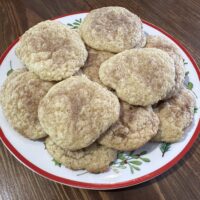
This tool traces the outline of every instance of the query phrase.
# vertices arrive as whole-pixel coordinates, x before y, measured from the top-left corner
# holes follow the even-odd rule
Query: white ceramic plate
[[[2,131],[0,131],[0,136],[2,141],[5,145],[16,158],[27,167],[33,171],[51,180],[64,184],[76,187],[95,189],[113,189],[125,187],[141,183],[161,174],[178,162],[190,148],[200,132],[200,125],[199,121],[200,115],[199,109],[200,105],[200,86],[199,81],[200,73],[194,60],[185,48],[174,38],[159,28],[143,20],[143,26],[146,33],[153,35],[161,35],[174,42],[180,50],[184,60],[187,73],[186,83],[187,85],[189,80],[189,86],[196,95],[197,107],[193,123],[186,131],[186,135],[180,142],[170,145],[163,143],[150,143],[138,150],[129,154],[124,153],[119,155],[119,159],[113,164],[108,172],[97,174],[86,173],[85,171],[73,171],[52,161],[52,157],[46,151],[43,142],[39,141],[32,141],[25,138],[15,131],[11,127],[0,109],[0,124]],[[7,49],[0,59],[1,68],[0,69],[0,87],[7,76],[8,71],[12,68],[15,69],[23,65],[22,64],[15,54],[15,49],[19,40],[17,39]],[[87,13],[80,13],[65,16],[54,19],[64,24],[69,24],[72,28],[78,26]]]

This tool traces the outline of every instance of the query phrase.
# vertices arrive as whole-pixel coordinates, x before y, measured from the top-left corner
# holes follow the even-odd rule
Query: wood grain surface
[[[77,189],[61,185],[50,181],[32,172],[17,161],[0,142],[0,199],[3,200],[78,200],[125,200],[131,199],[144,200],[200,200],[200,138],[198,138],[192,148],[182,160],[167,172],[160,176],[152,180],[142,184],[124,189],[109,191],[97,191]],[[4,51],[13,40],[22,34],[30,27],[43,20],[55,17],[61,15],[81,11],[88,11],[92,9],[105,6],[116,5],[125,7],[134,12],[142,18],[164,29],[183,43],[194,57],[198,65],[200,65],[200,0],[143,0],[0,0],[0,55]]]

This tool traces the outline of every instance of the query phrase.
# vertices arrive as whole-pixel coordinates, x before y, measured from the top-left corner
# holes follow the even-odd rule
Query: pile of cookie
[[[25,67],[11,73],[7,78],[1,90],[1,105],[5,115],[13,128],[26,137],[34,140],[44,138],[47,150],[54,159],[65,166],[74,170],[85,169],[90,172],[99,173],[108,170],[111,162],[115,160],[119,151],[134,151],[150,141],[176,142],[183,138],[185,128],[191,124],[194,115],[195,99],[191,92],[184,87],[184,80],[185,72],[183,60],[177,46],[166,39],[159,36],[145,35],[140,18],[123,7],[104,7],[90,12],[83,21],[78,30],[71,29],[66,25],[53,21],[44,21],[31,28],[22,35],[16,49],[16,54]]]

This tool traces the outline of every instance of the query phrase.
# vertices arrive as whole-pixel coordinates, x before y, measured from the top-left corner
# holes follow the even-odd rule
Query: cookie
[[[83,73],[91,80],[103,85],[99,78],[99,70],[100,66],[103,62],[115,54],[112,53],[103,51],[99,51],[88,47],[88,58],[83,68]]]
[[[95,143],[88,147],[77,151],[73,151],[65,150],[60,147],[54,143],[52,139],[48,138],[47,138],[45,142],[46,148],[49,154],[58,162],[62,164],[66,167],[74,170],[78,170],[85,169],[89,172],[94,173],[101,173],[107,171],[109,168],[110,163],[116,159],[117,155],[117,151],[112,149]]]
[[[131,12],[124,8],[115,6],[111,7],[105,7],[93,10],[88,14],[80,26],[80,33],[85,43],[89,46],[95,49],[99,50],[112,52],[117,53],[129,49],[133,48],[141,41],[142,35],[142,22],[139,17]]]
[[[124,102],[121,102],[121,108],[120,117],[118,121],[113,125],[102,135],[98,141],[101,144],[114,149],[122,151],[130,151],[135,150],[147,143],[147,142],[157,134],[159,124],[159,120],[157,116],[153,111],[151,107],[140,107],[132,106]]]
[[[143,30],[142,35],[142,37],[138,44],[134,47],[137,48],[141,48],[145,47],[147,40],[147,38]]]
[[[178,94],[182,88],[184,83],[185,71],[183,60],[183,59],[179,51],[179,50],[175,44],[168,40],[163,37],[159,36],[153,36],[149,35],[148,37],[147,35],[147,42],[145,47],[148,48],[157,48],[167,52],[172,59],[174,60],[175,68],[175,84],[171,91],[167,94],[166,99],[167,99]]]
[[[46,135],[41,126],[38,119],[38,106],[40,101],[47,92],[53,85],[53,83],[41,80],[37,76],[31,72],[21,69],[23,70],[18,70],[13,72],[9,75],[2,88],[1,93],[1,105],[4,113],[8,121],[15,130],[24,136],[31,139],[37,139],[45,137]]]
[[[16,49],[16,54],[26,67],[31,71],[38,75],[41,79],[46,80],[53,81],[59,81],[67,78],[71,76],[81,68],[84,64],[87,58],[87,51],[83,42],[77,32],[62,24],[58,22],[52,21],[47,20],[38,24],[31,28],[23,34]]]
[[[7,74],[7,77],[3,84],[2,88],[1,86],[0,95],[0,104],[3,104],[5,96],[4,95],[6,89],[13,80],[14,79],[19,75],[25,72],[27,72],[27,69],[25,68],[18,68],[20,69],[11,70],[13,71],[9,74]]]
[[[162,141],[167,142],[176,142],[180,140],[184,135],[184,131],[191,123],[194,117],[195,99],[194,95],[189,90],[184,88],[185,89],[182,89],[178,95],[160,104],[159,104],[157,108],[155,108],[155,111],[158,116],[160,120],[160,124],[158,133],[153,139],[153,141],[158,141],[158,142]]]
[[[113,56],[101,64],[99,71],[99,76],[103,84],[115,90],[119,98],[128,103],[133,105],[146,106],[154,104],[165,97],[171,90],[175,83],[175,70],[173,61],[167,53],[161,50],[154,48],[143,48],[141,49],[137,49],[127,50],[118,54]]]
[[[88,146],[91,144],[104,132],[114,123],[118,120],[119,116],[120,107],[119,102],[117,97],[105,88],[95,82],[90,81],[89,79],[84,76],[73,76],[63,81],[58,83],[50,89],[46,96],[42,100],[39,106],[38,113],[40,122],[42,126],[49,136],[53,139],[56,144],[65,149],[72,150],[77,150]]]

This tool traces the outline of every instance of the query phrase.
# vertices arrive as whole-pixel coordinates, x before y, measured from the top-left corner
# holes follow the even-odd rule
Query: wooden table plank
[[[160,176],[152,180],[137,186],[127,188],[113,191],[96,191],[77,189],[61,185],[50,181],[32,172],[17,161],[0,142],[0,199],[7,200],[24,200],[28,199],[47,200],[69,200],[75,199],[86,200],[124,200],[133,199],[142,200],[146,199],[153,200],[189,200],[200,200],[200,151],[199,147],[200,139],[199,137],[187,155],[175,166],[167,172]],[[200,44],[199,40],[200,30],[200,0],[194,0],[189,1],[185,0],[170,0],[166,1],[158,0],[125,0],[121,1],[117,0],[60,0],[0,0],[0,55],[14,39],[19,36],[30,27],[39,22],[59,15],[81,11],[86,11],[103,6],[116,5],[125,7],[139,15],[142,18],[155,24],[164,29],[183,43],[195,58],[199,66],[200,64]]]

